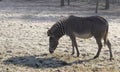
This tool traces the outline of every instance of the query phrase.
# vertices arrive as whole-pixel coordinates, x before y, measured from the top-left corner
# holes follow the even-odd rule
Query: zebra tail
[[[107,35],[108,37],[108,29],[107,27],[104,37],[104,46],[106,46],[108,40]]]

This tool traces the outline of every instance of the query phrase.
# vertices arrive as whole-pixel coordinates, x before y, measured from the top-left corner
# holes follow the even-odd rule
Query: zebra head
[[[49,29],[47,33],[49,37],[49,51],[50,53],[54,53],[54,51],[56,48],[58,44],[58,39],[59,38],[55,37],[54,33],[50,32],[52,31],[50,30]]]
[[[65,34],[64,28],[64,24],[63,26],[64,22],[63,21],[65,20],[61,21],[59,21],[54,24],[47,32],[47,33],[49,37],[49,52],[52,53],[53,53],[56,48],[58,44],[58,40]]]

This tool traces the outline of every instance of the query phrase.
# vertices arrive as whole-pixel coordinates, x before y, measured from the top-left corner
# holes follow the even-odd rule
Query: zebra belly
[[[75,36],[81,38],[88,39],[86,38],[91,38],[92,36],[92,34],[90,33],[86,33],[82,34],[74,33]]]

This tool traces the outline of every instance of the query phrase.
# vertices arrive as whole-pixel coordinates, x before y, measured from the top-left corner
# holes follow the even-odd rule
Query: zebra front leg
[[[74,44],[72,40],[72,54],[70,55],[74,55],[75,51],[74,50]]]
[[[74,52],[74,46],[76,48],[77,56],[78,58],[79,56],[79,52],[77,44],[76,39],[74,35],[71,35],[70,38],[72,42],[73,50],[73,54]]]

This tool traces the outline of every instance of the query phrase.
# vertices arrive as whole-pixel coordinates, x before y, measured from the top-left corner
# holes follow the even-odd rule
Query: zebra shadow
[[[71,66],[73,64],[82,64],[82,62],[88,62],[93,59],[84,60],[80,60],[69,63],[68,63],[65,61],[58,59],[54,57],[44,58],[46,57],[41,58],[43,57],[37,58],[39,56],[23,56],[21,57],[12,57],[8,59],[3,61],[5,65],[14,64],[12,65],[21,66],[25,66],[35,68],[56,68],[66,66]]]

